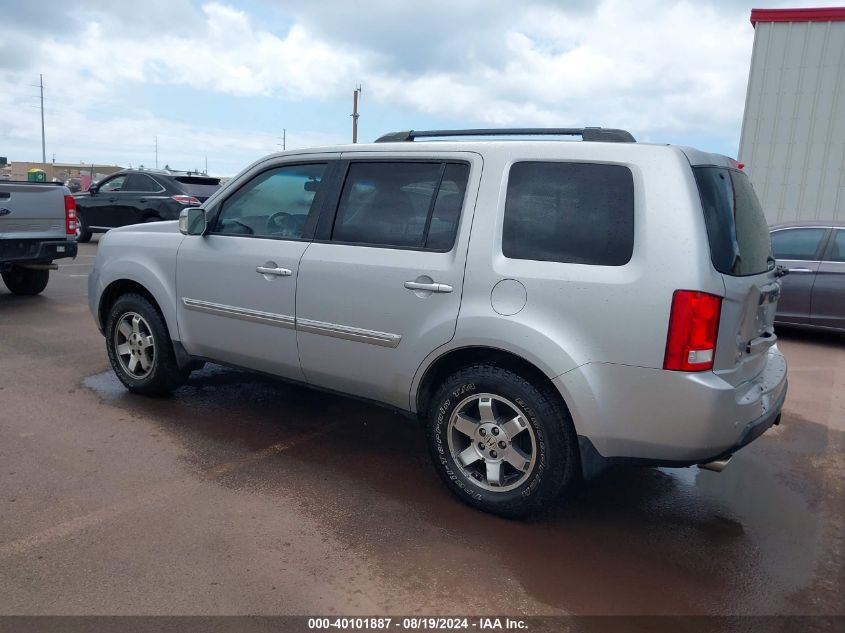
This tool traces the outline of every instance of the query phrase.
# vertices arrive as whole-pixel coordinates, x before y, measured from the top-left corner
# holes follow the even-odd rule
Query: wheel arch
[[[113,281],[107,285],[100,297],[98,307],[98,319],[104,329],[108,316],[108,312],[117,299],[126,294],[134,293],[145,297],[162,316],[167,327],[170,338],[176,340],[177,334],[175,321],[171,322],[157,297],[143,284],[135,280],[127,278],[122,278]]]
[[[449,350],[432,360],[425,368],[418,372],[420,376],[415,388],[411,394],[412,411],[421,416],[425,415],[437,385],[449,375],[463,367],[478,363],[490,363],[516,372],[536,384],[541,384],[555,396],[571,416],[571,410],[549,375],[535,364],[514,352],[489,346],[467,346]]]

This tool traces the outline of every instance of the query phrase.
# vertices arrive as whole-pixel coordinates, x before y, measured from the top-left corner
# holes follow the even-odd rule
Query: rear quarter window
[[[693,168],[702,206],[710,249],[712,264],[719,273],[735,276],[745,276],[763,273],[774,267],[768,226],[760,203],[746,174],[738,170],[707,166]]]
[[[624,265],[631,259],[634,239],[634,194],[633,177],[629,168],[619,165],[558,162],[518,162],[510,168],[504,217],[502,249],[506,258],[610,266]]]

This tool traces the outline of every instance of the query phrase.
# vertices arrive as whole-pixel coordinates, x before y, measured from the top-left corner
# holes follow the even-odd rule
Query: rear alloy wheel
[[[521,517],[543,509],[556,500],[567,486],[578,479],[580,471],[577,438],[569,415],[559,398],[544,386],[538,387],[513,371],[492,365],[478,364],[466,368],[448,377],[433,398],[428,427],[429,444],[436,469],[449,488],[463,501],[477,508],[507,517]]]
[[[86,229],[85,223],[81,215],[77,211],[76,224],[76,230],[77,242],[82,243],[86,243],[90,241],[92,237],[92,233]]]
[[[447,430],[447,440],[451,456],[467,477],[471,477],[479,487],[496,492],[503,492],[514,489],[526,481],[534,467],[538,451],[535,435],[515,403],[494,394],[483,393],[470,396],[459,403],[450,417]]]
[[[9,270],[2,273],[2,278],[9,291],[17,295],[35,295],[40,293],[46,288],[49,278],[49,269],[33,269],[14,266]]]
[[[127,294],[118,298],[109,311],[105,329],[107,350],[112,367],[119,379],[132,392],[147,395],[158,395],[170,392],[184,381],[186,374],[177,365],[171,341],[163,318],[147,298],[137,294]]]

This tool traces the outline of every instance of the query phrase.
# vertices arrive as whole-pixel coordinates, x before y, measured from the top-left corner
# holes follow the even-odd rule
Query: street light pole
[[[357,143],[358,120],[359,116],[358,111],[358,102],[359,96],[362,92],[362,88],[360,84],[354,91],[353,94],[353,112],[351,116],[353,120],[352,133],[352,144]]]
[[[42,153],[42,162],[46,168],[46,152],[45,135],[44,112],[44,104],[43,81],[43,74],[40,74],[40,99],[41,119]]]

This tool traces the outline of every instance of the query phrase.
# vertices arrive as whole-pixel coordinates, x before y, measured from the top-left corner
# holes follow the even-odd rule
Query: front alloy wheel
[[[153,369],[156,353],[155,340],[150,326],[142,316],[134,312],[128,312],[122,315],[114,331],[114,345],[117,357],[123,370],[133,378],[138,379],[145,379]]]
[[[188,371],[178,366],[166,324],[161,314],[148,298],[134,293],[119,296],[109,308],[105,328],[107,350],[112,367],[120,381],[132,392],[147,395],[164,394],[179,386],[186,379]]]

